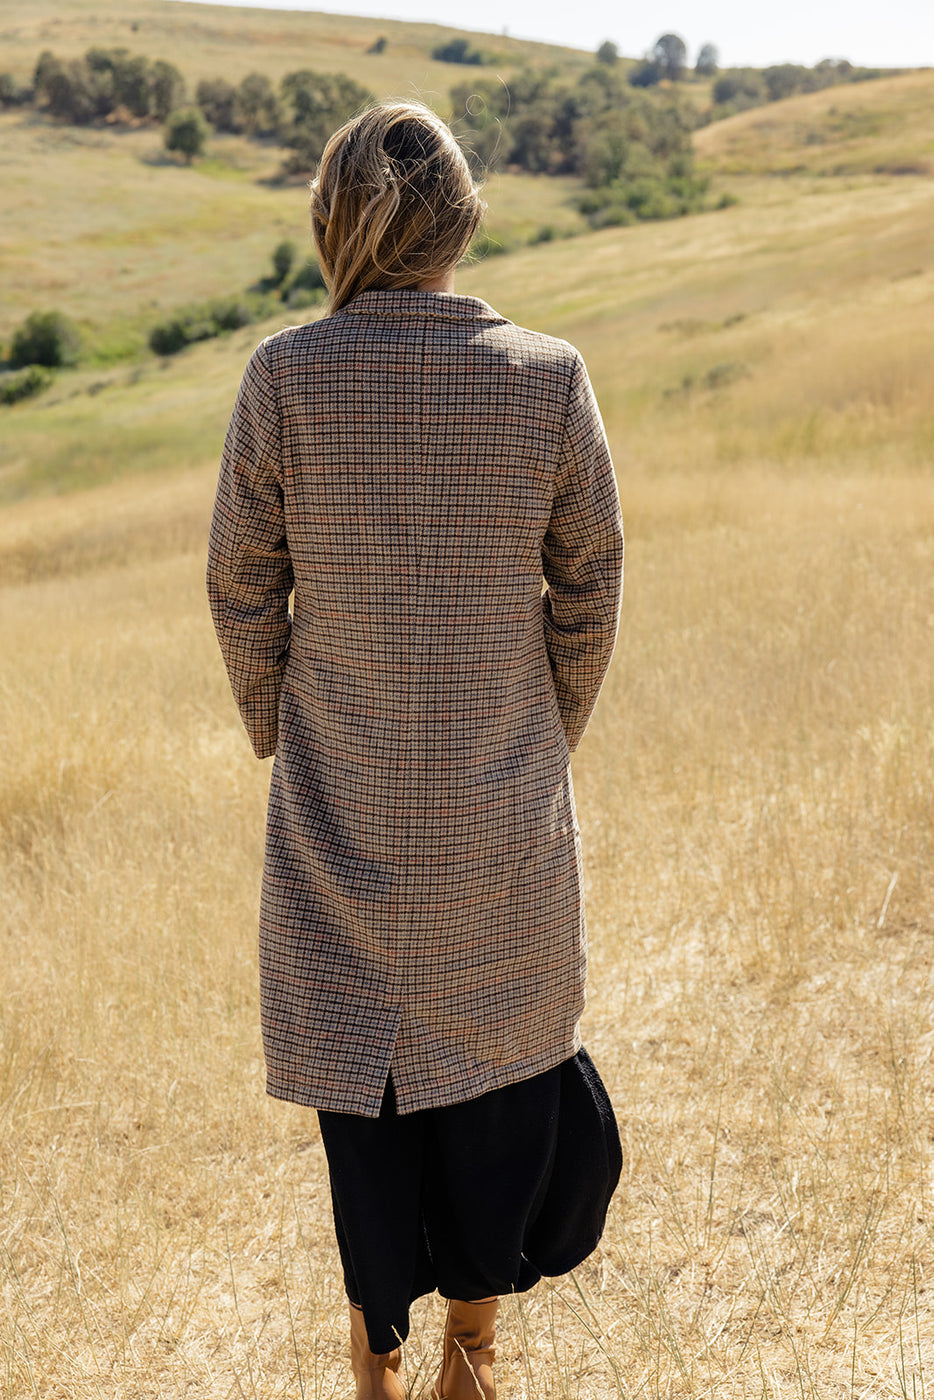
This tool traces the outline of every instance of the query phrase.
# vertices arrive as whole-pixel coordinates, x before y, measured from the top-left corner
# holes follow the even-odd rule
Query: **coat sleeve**
[[[291,624],[288,602],[294,580],[286,536],[283,505],[280,416],[275,387],[270,371],[267,348],[262,343],[247,364],[226,436],[210,534],[207,571],[207,589],[213,620],[233,692],[256,755],[261,758],[274,754],[277,742],[279,694],[289,651]]]
[[[543,542],[543,570],[547,587],[543,597],[544,634],[560,712],[569,747],[573,752],[583,735],[609,664],[617,633],[623,574],[623,538],[620,508],[614,473],[603,425],[582,360],[577,355],[570,391],[565,431],[557,467],[551,517]]]

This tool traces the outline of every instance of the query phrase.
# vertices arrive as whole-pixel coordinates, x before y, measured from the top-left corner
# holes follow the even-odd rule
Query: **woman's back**
[[[405,1400],[399,1370],[410,1301],[435,1287],[451,1300],[434,1400],[496,1399],[492,1371],[496,1297],[574,1267],[595,1248],[622,1162],[610,1101],[579,1040],[586,968],[580,846],[568,760],[594,705],[615,640],[622,576],[621,516],[603,427],[579,354],[564,342],[517,328],[480,301],[453,295],[453,275],[484,209],[463,153],[440,118],[417,104],[392,104],[363,111],[330,138],[312,189],[312,229],[330,299],[327,319],[268,338],[251,357],[226,438],[209,548],[207,588],[231,684],[257,756],[273,755],[260,919],[260,993],[268,1092],[319,1109],[348,1300],[357,1400]]]
[[[583,729],[609,658],[616,622],[621,541],[615,488],[603,432],[579,355],[566,343],[516,327],[477,299],[404,290],[363,292],[333,317],[267,339],[252,359],[231,425],[225,455],[273,463],[266,527],[254,492],[246,512],[234,499],[215,516],[215,577],[250,529],[255,587],[264,588],[284,541],[295,591],[287,656],[275,626],[241,666],[244,716],[258,752],[276,748],[263,894],[264,1006],[268,1056],[286,1076],[272,1091],[327,1107],[376,1104],[392,1050],[397,1096],[404,1109],[455,1100],[574,1054],[585,972],[576,825],[567,754]],[[322,1007],[337,1001],[343,1025],[322,1056]],[[258,679],[282,668],[280,708],[272,715]],[[360,1045],[345,1027],[368,1022],[372,1077],[360,1068]],[[314,1061],[296,1066],[296,1015]],[[315,991],[289,1012],[296,977]],[[299,971],[286,930],[303,934]],[[249,587],[250,565],[238,554],[241,587]],[[542,596],[543,560],[552,588]],[[250,693],[262,702],[250,719]]]

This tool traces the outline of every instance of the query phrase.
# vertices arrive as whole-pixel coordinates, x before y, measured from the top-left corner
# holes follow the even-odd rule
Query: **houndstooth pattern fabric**
[[[400,1113],[462,1101],[546,1070],[578,1051],[586,968],[580,844],[568,761],[593,708],[615,642],[624,551],[618,497],[601,421],[580,356],[567,343],[519,328],[478,299],[417,291],[369,291],[323,321],[282,331],[260,344],[247,366],[227,434],[210,539],[207,586],[218,638],[243,720],[258,757],[273,755],[260,919],[261,1014],[269,1094],[318,1108],[377,1116],[390,1066]]]

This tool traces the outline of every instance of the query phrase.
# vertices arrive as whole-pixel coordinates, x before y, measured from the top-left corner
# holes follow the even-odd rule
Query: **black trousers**
[[[436,1288],[443,1296],[471,1301],[530,1288],[544,1275],[555,1276],[576,1267],[597,1246],[621,1168],[620,1141],[609,1098],[591,1059],[585,1050],[543,1074],[454,1106],[398,1115],[390,1078],[379,1118],[318,1111],[329,1168],[335,1224],[348,1298],[363,1309],[371,1351],[388,1352],[408,1336],[410,1303]]]

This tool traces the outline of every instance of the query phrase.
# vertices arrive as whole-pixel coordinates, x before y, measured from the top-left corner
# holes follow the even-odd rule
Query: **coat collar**
[[[481,321],[505,323],[505,319],[484,301],[478,298],[445,293],[429,292],[412,289],[395,290],[370,290],[360,293],[342,307],[336,315],[346,314],[397,317],[401,316],[460,322]]]

